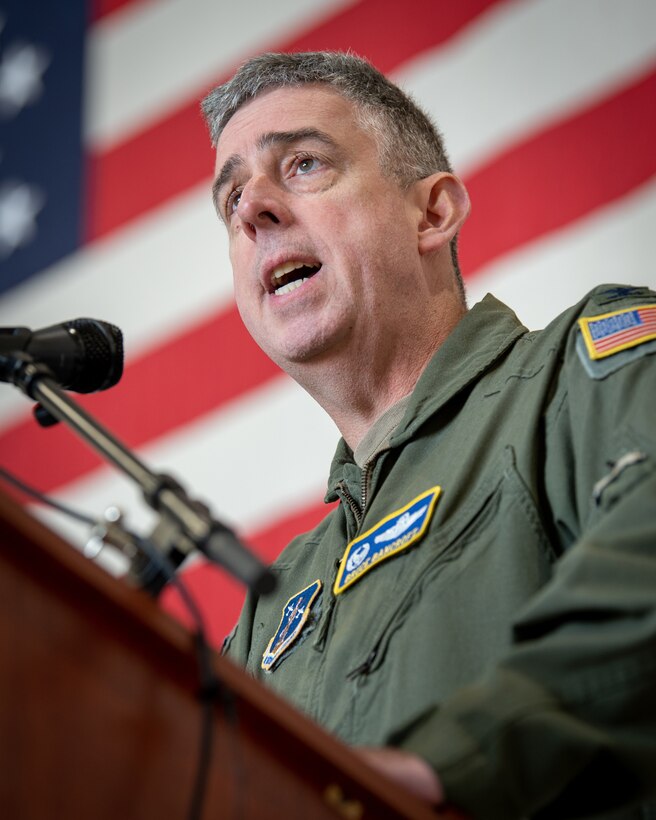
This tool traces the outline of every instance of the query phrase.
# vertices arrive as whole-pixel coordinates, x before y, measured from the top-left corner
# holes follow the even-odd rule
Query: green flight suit
[[[604,285],[539,332],[528,332],[509,309],[490,296],[470,310],[428,364],[386,449],[361,471],[343,440],[332,464],[327,499],[341,502],[316,529],[295,539],[273,565],[279,584],[274,596],[259,599],[249,594],[237,628],[226,642],[226,653],[350,745],[397,745],[422,755],[438,772],[450,800],[478,818],[656,817],[628,811],[627,806],[656,796],[656,357],[656,338],[594,361],[584,346],[577,318],[619,312],[633,305],[656,306],[656,294],[646,289]],[[405,547],[390,552],[335,595],[334,586],[347,544],[365,534],[349,552],[351,567],[378,541],[403,533],[408,519],[419,515],[424,530]],[[431,513],[411,503],[435,486],[441,487]],[[316,582],[311,603],[296,594]],[[260,666],[268,646],[270,671]]]

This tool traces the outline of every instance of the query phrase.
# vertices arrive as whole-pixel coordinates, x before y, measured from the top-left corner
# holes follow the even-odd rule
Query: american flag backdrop
[[[265,50],[350,49],[366,57],[413,94],[441,125],[454,166],[470,190],[474,210],[459,242],[470,304],[490,291],[512,306],[529,327],[538,328],[600,281],[656,285],[653,237],[656,223],[656,5],[653,0],[295,0],[225,2],[221,0],[0,0],[0,325],[41,327],[83,315],[117,323],[125,335],[126,373],[118,387],[80,401],[153,468],[173,474],[261,554],[271,560],[294,533],[307,529],[324,515],[323,494],[338,431],[311,399],[265,358],[243,330],[232,297],[226,234],[213,212],[209,194],[213,157],[198,109],[198,99],[246,58]],[[135,531],[147,531],[154,521],[134,488],[61,427],[43,430],[32,421],[30,402],[9,385],[0,385],[0,464],[42,490],[95,516],[117,503]],[[213,642],[219,642],[236,617],[244,593],[237,584],[201,561],[190,561],[184,574],[203,605]],[[39,508],[36,512],[77,545],[85,543],[85,529]],[[177,600],[168,592],[163,605],[184,618]]]

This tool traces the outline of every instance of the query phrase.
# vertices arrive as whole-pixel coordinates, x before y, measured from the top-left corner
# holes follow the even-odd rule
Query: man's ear
[[[418,246],[420,254],[434,253],[449,243],[461,228],[470,211],[470,202],[466,188],[458,177],[448,172],[439,172],[417,182],[418,192],[422,210],[422,217],[418,231]]]

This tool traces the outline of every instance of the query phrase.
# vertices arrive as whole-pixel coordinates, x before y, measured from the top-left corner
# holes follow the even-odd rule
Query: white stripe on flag
[[[277,39],[288,39],[293,33],[313,26],[326,15],[336,13],[356,0],[279,0],[274,4],[260,0],[230,3],[213,0],[169,0],[162,2],[136,4],[134,8],[102,19],[90,32],[85,71],[89,79],[86,96],[86,132],[88,142],[97,149],[110,146],[165,114],[176,105],[186,103],[221,74],[252,53],[269,48]]]
[[[196,497],[208,502],[217,517],[245,533],[257,530],[266,523],[322,498],[326,488],[329,468],[338,437],[335,426],[321,408],[297,385],[284,375],[245,397],[166,436],[138,452],[150,468],[171,473]],[[143,532],[154,519],[131,483],[110,467],[103,467],[60,489],[57,498],[92,514],[99,514],[109,505],[116,504],[126,513],[130,527]],[[48,513],[53,526],[81,545],[88,533],[85,527]]]
[[[656,290],[656,270],[650,250],[645,240],[656,223],[656,179],[626,197],[598,210],[571,226],[521,248],[481,270],[468,286],[469,303],[476,303],[489,291],[515,309],[522,321],[531,329],[542,328],[560,312],[580,300],[588,290],[603,282],[649,286]]]
[[[508,3],[494,7],[445,47],[420,57],[394,75],[429,111],[443,132],[452,162],[459,174],[469,171],[511,143],[603,96],[656,62],[656,4],[650,0],[630,0],[626,5],[609,0],[534,0],[528,3]]]

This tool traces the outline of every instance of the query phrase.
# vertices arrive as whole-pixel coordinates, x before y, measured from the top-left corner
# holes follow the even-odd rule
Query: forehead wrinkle
[[[264,133],[258,138],[257,145],[258,150],[262,151],[279,144],[287,145],[296,142],[304,140],[315,140],[333,148],[337,147],[335,140],[327,133],[315,128],[307,127],[288,131],[272,131]]]

